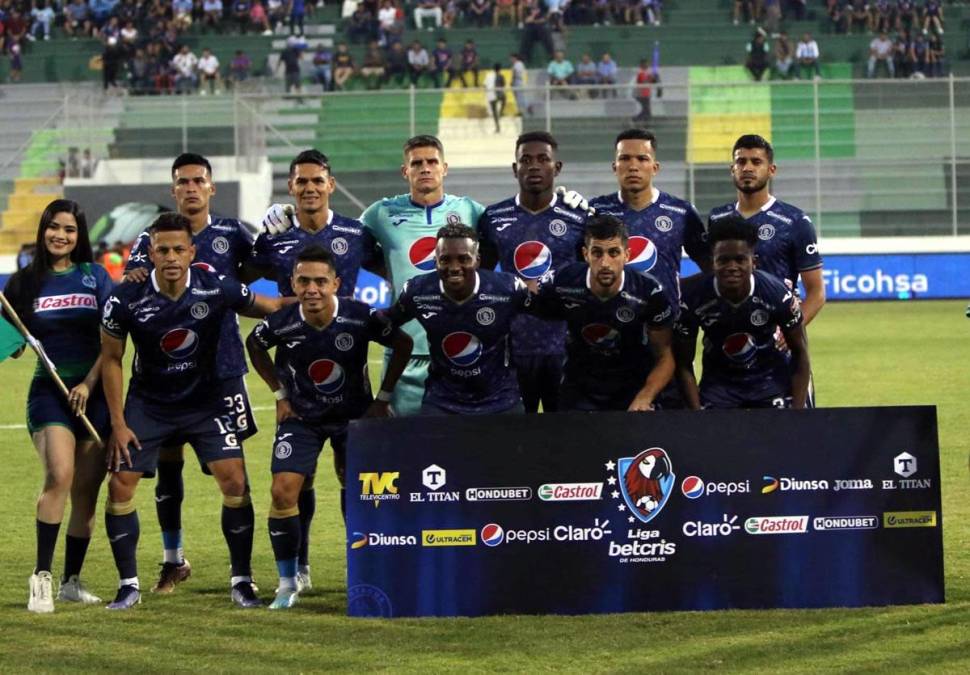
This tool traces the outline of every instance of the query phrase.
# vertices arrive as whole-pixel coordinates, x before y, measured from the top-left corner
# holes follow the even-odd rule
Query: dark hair
[[[148,231],[151,237],[161,232],[172,232],[185,231],[191,240],[193,236],[190,219],[176,212],[166,212],[159,215],[153,223],[149,226]]]
[[[443,239],[463,239],[467,238],[477,243],[478,241],[478,235],[475,229],[458,221],[457,223],[450,223],[440,228],[437,232],[436,237],[438,240]]]
[[[761,149],[765,151],[769,163],[773,163],[774,152],[772,146],[765,138],[760,135],[754,134],[746,134],[738,138],[732,149],[732,159],[737,149]]]
[[[33,316],[33,306],[45,278],[51,268],[52,261],[44,240],[46,231],[57,213],[71,213],[74,217],[78,225],[76,246],[70,253],[70,259],[74,264],[92,263],[94,259],[85,214],[77,202],[66,199],[55,199],[48,204],[40,218],[36,238],[34,256],[30,264],[10,276],[5,291],[7,296],[17,313],[25,323]]]
[[[405,155],[414,149],[424,147],[435,147],[443,157],[444,155],[444,149],[440,140],[435,135],[418,135],[410,138],[406,141],[403,147],[403,151]]]
[[[310,244],[299,251],[294,263],[294,268],[301,262],[318,262],[328,264],[336,273],[336,267],[333,254],[325,248],[317,244]]]
[[[193,153],[182,153],[174,160],[171,171],[173,178],[176,170],[184,166],[191,165],[200,165],[205,167],[208,174],[211,180],[212,174],[212,168],[210,163],[204,156]]]
[[[757,227],[737,215],[730,214],[722,218],[714,221],[709,225],[708,240],[712,250],[719,241],[745,241],[753,250],[756,246],[758,241]]]
[[[289,176],[293,175],[295,168],[298,164],[313,164],[325,168],[329,174],[331,170],[329,159],[326,155],[315,149],[309,149],[301,152],[291,161],[289,169]]]
[[[653,149],[657,150],[657,140],[653,132],[640,128],[629,128],[619,133],[616,138],[614,143],[614,147],[624,140],[642,140],[650,142]]]
[[[530,142],[536,142],[545,143],[551,146],[554,151],[558,150],[558,143],[550,133],[542,131],[531,131],[519,135],[516,141],[516,150],[521,146]]]
[[[587,221],[585,231],[584,240],[587,244],[591,239],[602,240],[607,240],[618,237],[622,242],[626,243],[629,238],[626,226],[620,219],[614,216],[597,214],[591,217]]]

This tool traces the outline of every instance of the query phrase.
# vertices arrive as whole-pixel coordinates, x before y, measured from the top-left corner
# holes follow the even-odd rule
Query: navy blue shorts
[[[35,377],[31,383],[27,400],[27,422],[28,432],[32,434],[46,426],[63,426],[73,431],[76,439],[88,438],[89,434],[80,419],[72,412],[66,398],[51,378]],[[110,430],[110,418],[100,381],[90,393],[86,408],[86,416],[105,441]],[[84,377],[63,379],[68,391],[83,381]]]
[[[792,398],[789,392],[774,392],[763,395],[752,392],[746,388],[738,386],[726,386],[721,384],[710,386],[701,385],[699,393],[702,407],[706,409],[769,408],[790,408],[792,404]]]
[[[623,390],[609,394],[585,390],[574,384],[564,383],[560,395],[560,410],[565,411],[626,411],[638,392],[640,388]]]
[[[192,446],[205,473],[210,473],[206,465],[217,460],[243,457],[242,440],[256,433],[251,409],[242,377],[219,382],[207,399],[193,402],[189,405],[163,404],[147,401],[136,395],[129,394],[125,406],[125,416],[128,426],[135,434],[141,445],[141,450],[131,449],[132,465],[123,467],[122,471],[139,472],[148,477],[154,476],[161,448],[176,446],[187,443]]]
[[[296,473],[309,477],[315,475],[319,455],[325,443],[329,439],[335,454],[335,465],[346,466],[347,422],[341,422],[318,424],[311,424],[302,420],[290,418],[279,424],[274,442],[271,469],[272,474],[287,472]]]
[[[464,414],[445,409],[433,403],[426,401],[422,403],[419,414],[422,416],[447,416]],[[484,412],[480,414],[523,414],[525,411],[522,401],[518,401],[509,408],[504,410]]]
[[[559,409],[560,397],[560,388],[562,380],[565,357],[561,354],[524,356],[512,355],[525,411],[532,413],[537,412],[540,402],[544,412],[555,412]]]

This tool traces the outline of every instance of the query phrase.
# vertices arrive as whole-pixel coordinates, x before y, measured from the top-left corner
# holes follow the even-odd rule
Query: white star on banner
[[[613,471],[616,467],[615,463],[611,460],[605,464],[607,470],[609,471]]]

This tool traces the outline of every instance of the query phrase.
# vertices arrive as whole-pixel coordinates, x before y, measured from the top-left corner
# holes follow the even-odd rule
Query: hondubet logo
[[[667,502],[674,488],[676,479],[670,458],[663,448],[653,447],[642,451],[633,457],[619,458],[616,463],[610,461],[605,464],[608,471],[616,470],[617,476],[610,476],[608,482],[612,485],[619,481],[619,490],[614,490],[612,494],[614,498],[622,497],[623,503],[618,505],[619,512],[629,510],[631,516],[627,518],[631,523],[636,519],[644,523],[650,522],[660,513]]]

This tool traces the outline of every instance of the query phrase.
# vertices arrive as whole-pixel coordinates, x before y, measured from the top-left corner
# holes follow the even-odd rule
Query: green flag
[[[4,318],[0,315],[0,360],[4,360],[24,346],[25,340],[19,331]]]

